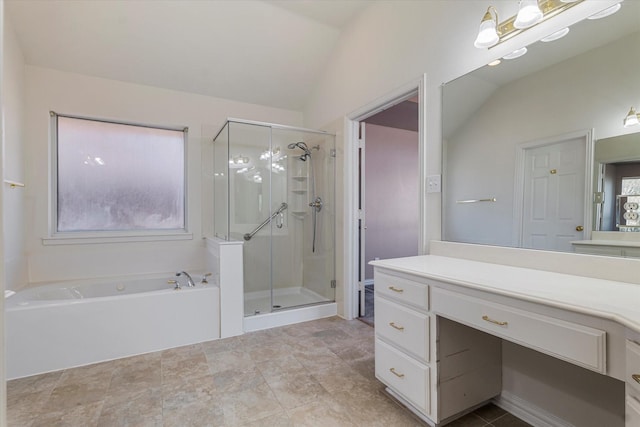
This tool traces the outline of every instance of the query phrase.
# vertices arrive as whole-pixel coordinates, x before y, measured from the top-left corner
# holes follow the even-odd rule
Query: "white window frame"
[[[188,199],[188,127],[172,127],[144,124],[132,122],[58,113],[50,111],[50,143],[49,162],[50,166],[49,207],[48,223],[49,235],[41,240],[44,245],[103,243],[132,242],[172,240],[193,240],[193,235],[189,230]],[[183,192],[184,202],[184,228],[172,230],[149,230],[87,231],[58,232],[57,228],[58,194],[58,133],[57,129],[58,117],[61,117],[124,125],[128,125],[183,132],[184,138],[183,148],[184,152],[184,188]]]

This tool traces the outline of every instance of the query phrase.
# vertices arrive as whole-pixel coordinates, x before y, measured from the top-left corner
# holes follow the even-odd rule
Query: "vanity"
[[[502,342],[511,342],[578,367],[613,379],[624,385],[624,414],[617,414],[620,427],[640,427],[640,285],[440,255],[426,255],[414,257],[374,261],[376,318],[375,323],[375,376],[387,386],[387,391],[431,426],[443,425],[499,396],[502,391]],[[527,421],[543,425],[572,425],[560,420],[548,420],[530,413]]]

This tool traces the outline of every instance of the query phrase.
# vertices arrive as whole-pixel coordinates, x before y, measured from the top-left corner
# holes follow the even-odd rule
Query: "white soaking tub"
[[[161,350],[220,338],[220,294],[218,284],[185,286],[178,290],[166,282],[177,278],[167,275],[160,277],[121,280],[51,284],[25,289],[5,299],[7,379],[11,379]]]

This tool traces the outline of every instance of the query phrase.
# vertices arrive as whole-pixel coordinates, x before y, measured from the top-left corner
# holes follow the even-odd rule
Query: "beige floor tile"
[[[87,404],[104,400],[106,397],[109,384],[108,379],[103,382],[69,383],[62,385],[58,385],[51,394],[44,408],[45,411],[57,411],[63,409],[67,409]]]
[[[239,369],[223,371],[213,374],[213,381],[216,388],[217,392],[221,394],[238,392],[247,389],[252,389],[266,384],[265,380],[258,369],[255,366],[247,369]]]
[[[218,373],[226,370],[243,369],[251,368],[256,364],[248,353],[242,350],[231,350],[218,353],[214,353],[206,354],[207,362],[211,373]]]
[[[189,378],[197,378],[211,373],[206,357],[202,351],[198,351],[182,356],[177,356],[163,357],[161,365],[162,379],[162,384],[174,382],[179,383],[184,381]]]
[[[247,423],[242,425],[242,427],[294,427],[294,425],[290,418],[285,414],[280,414],[271,416],[261,419]]]
[[[7,381],[7,393],[10,395],[15,395],[25,393],[30,393],[47,390],[52,391],[60,379],[64,371],[56,371],[56,372],[41,374],[23,378]]]
[[[104,404],[102,411],[98,420],[98,426],[103,427],[125,426],[132,427],[149,427],[162,426],[162,392],[160,388],[154,388],[140,393],[134,398],[124,401],[107,399]]]
[[[285,413],[283,408],[272,391],[266,383],[263,383],[258,386],[233,392],[221,393],[223,406],[225,426],[240,426],[244,424],[264,418]]]
[[[269,360],[257,363],[256,366],[262,374],[265,379],[277,379],[285,375],[307,373],[307,369],[292,355],[288,355],[281,358]]]
[[[8,426],[17,426],[26,427],[31,426],[32,422],[42,413],[42,409],[45,405],[51,392],[50,390],[45,390],[41,391],[36,391],[32,393],[26,392],[18,394],[8,393],[7,400],[7,422]]]
[[[299,427],[313,427],[328,426],[353,427],[357,426],[344,411],[335,408],[324,400],[320,400],[288,411],[289,416],[292,421],[294,426]]]
[[[279,378],[275,377],[267,379],[267,383],[282,406],[287,409],[295,408],[328,396],[327,392],[313,376],[305,372],[294,374],[287,374],[283,375]]]
[[[201,402],[213,404],[219,397],[216,392],[216,388],[213,381],[213,375],[208,375],[198,378],[190,378],[181,383],[174,382],[162,385],[163,407],[164,411],[178,409],[182,406],[185,406]]]
[[[244,349],[244,344],[241,338],[239,336],[233,337],[209,341],[202,343],[201,344],[202,351],[207,355],[211,355],[223,352],[231,351],[235,350]]]
[[[129,358],[118,361],[112,375],[108,393],[112,395],[128,395],[137,391],[146,389],[160,387],[162,378],[161,363],[160,357],[146,356],[138,356],[134,358]]]
[[[97,426],[99,417],[104,403],[105,402],[101,401],[79,406],[65,410],[48,412],[43,414],[34,421],[31,427],[55,427],[59,426],[70,427],[88,427]],[[11,426],[15,424],[8,424]]]
[[[224,413],[222,404],[209,400],[203,400],[168,408],[163,408],[163,427],[220,427],[224,425]]]

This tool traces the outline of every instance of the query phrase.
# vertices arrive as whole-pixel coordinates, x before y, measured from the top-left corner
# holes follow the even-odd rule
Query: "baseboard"
[[[507,391],[503,390],[500,396],[493,399],[494,404],[535,427],[577,427],[572,424],[542,409],[519,397]]]

